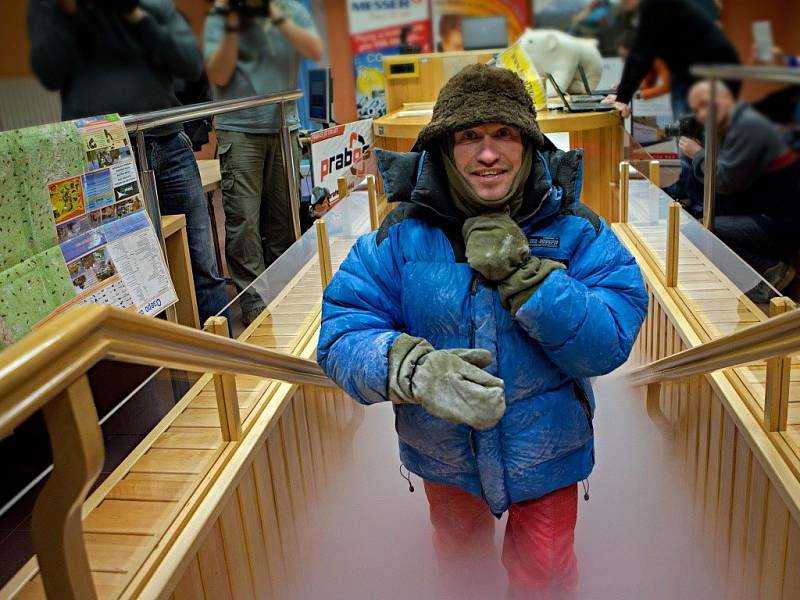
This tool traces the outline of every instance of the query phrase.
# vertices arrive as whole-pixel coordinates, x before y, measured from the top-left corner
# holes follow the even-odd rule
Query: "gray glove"
[[[504,382],[483,370],[492,362],[491,354],[486,350],[470,349],[435,350],[425,339],[403,334],[396,339],[389,352],[389,399],[396,403],[413,403],[421,405],[429,413],[452,423],[463,424],[482,430],[492,428],[505,413]]]
[[[466,220],[462,228],[462,233],[466,248],[465,255],[470,266],[491,281],[500,281],[505,279],[527,260],[530,254],[527,238],[515,221],[506,212],[488,212]]]
[[[520,267],[498,285],[498,291],[503,305],[515,315],[521,306],[529,299],[550,273],[556,270],[565,268],[564,264],[558,261],[546,258],[530,257],[528,261]]]

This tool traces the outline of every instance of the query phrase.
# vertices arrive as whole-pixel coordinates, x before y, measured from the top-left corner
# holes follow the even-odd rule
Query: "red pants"
[[[510,505],[502,553],[502,563],[508,573],[510,598],[541,599],[574,598],[578,580],[577,563],[573,548],[577,511],[577,483],[555,491],[538,499]],[[491,573],[491,563],[496,561],[494,554],[494,518],[484,501],[458,488],[426,481],[424,485],[430,508],[430,517],[434,530],[433,543],[439,562],[445,570],[457,570],[462,577],[477,573]]]

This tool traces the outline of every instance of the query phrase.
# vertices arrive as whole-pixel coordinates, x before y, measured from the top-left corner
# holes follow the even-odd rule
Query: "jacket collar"
[[[400,153],[376,149],[377,162],[389,202],[408,202],[431,212],[451,225],[460,224],[465,218],[456,208],[450,197],[445,180],[444,169],[436,158],[426,151]],[[565,207],[563,189],[554,182],[553,172],[560,172],[559,159],[562,155],[547,138],[543,149],[537,150],[531,173],[525,185],[525,192],[522,206],[514,218],[521,226],[530,227],[552,216]]]

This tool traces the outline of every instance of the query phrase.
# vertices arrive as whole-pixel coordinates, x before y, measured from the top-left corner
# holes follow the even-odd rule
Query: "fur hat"
[[[468,65],[449,80],[441,90],[433,110],[432,121],[419,132],[416,144],[419,149],[428,149],[441,138],[454,132],[487,123],[502,123],[517,128],[524,137],[532,138],[535,147],[540,147],[545,141],[536,121],[536,113],[532,100],[521,79],[510,70],[483,64]]]

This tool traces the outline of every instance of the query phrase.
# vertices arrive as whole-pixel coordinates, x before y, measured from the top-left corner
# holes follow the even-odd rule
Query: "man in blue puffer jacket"
[[[531,100],[519,78],[508,70],[473,64],[452,78],[441,91],[430,124],[420,132],[414,153],[378,152],[385,189],[390,202],[399,202],[378,231],[360,237],[325,292],[318,361],[328,375],[361,404],[393,401],[402,464],[424,479],[440,560],[480,554],[480,546],[492,546],[492,515],[510,511],[503,552],[513,594],[574,594],[577,572],[572,544],[577,511],[577,482],[587,478],[594,464],[592,419],[594,402],[588,378],[610,372],[626,361],[647,310],[647,297],[637,264],[605,223],[579,202],[582,150],[559,151],[540,133]]]

